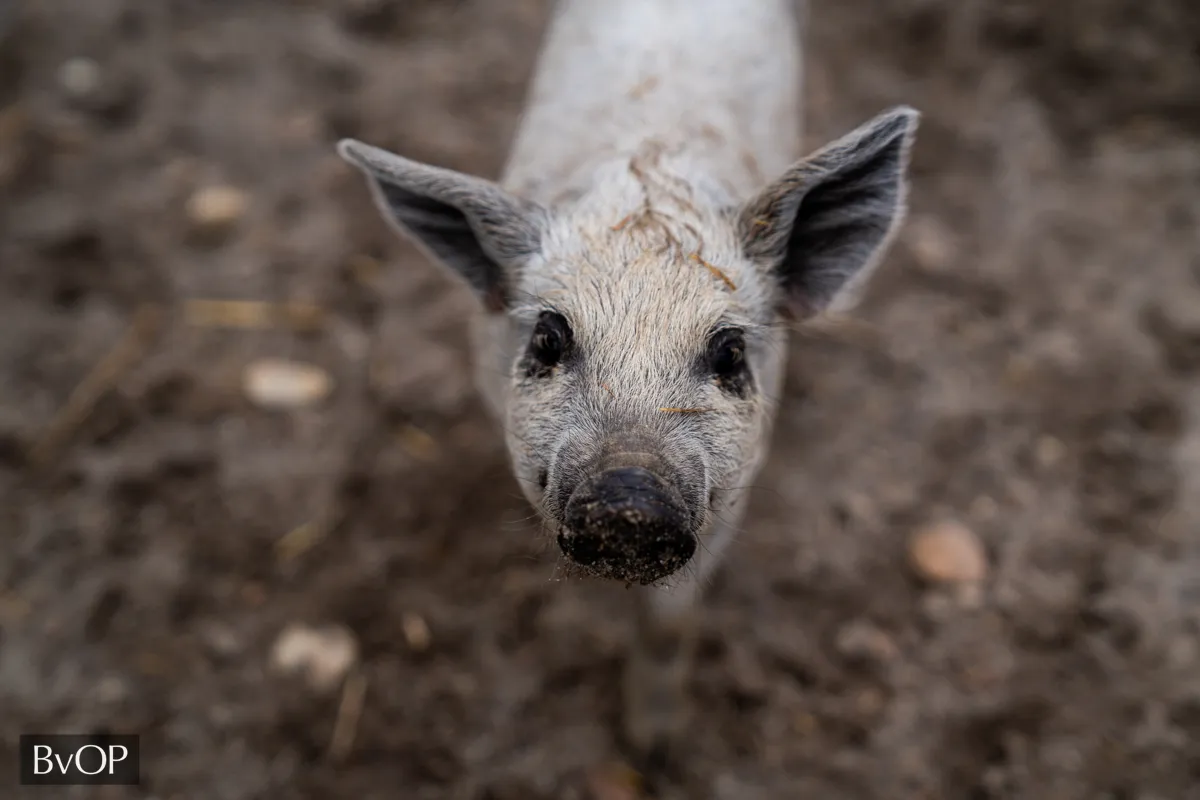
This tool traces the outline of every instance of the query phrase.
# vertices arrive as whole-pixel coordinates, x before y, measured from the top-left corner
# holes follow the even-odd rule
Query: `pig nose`
[[[621,467],[607,470],[577,487],[565,509],[565,528],[558,538],[560,549],[573,562],[600,576],[644,584],[652,583],[677,571],[689,561],[695,552],[696,540],[689,525],[689,515],[679,495],[654,474],[642,467]]]

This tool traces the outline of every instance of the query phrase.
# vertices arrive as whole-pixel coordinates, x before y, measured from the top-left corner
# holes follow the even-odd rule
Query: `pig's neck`
[[[502,182],[513,191],[549,206],[587,192],[597,173],[650,147],[663,151],[673,173],[700,184],[714,185],[734,200],[743,198],[777,175],[798,157],[800,130],[800,58],[798,34],[790,0],[561,0],[548,30],[521,125]]]

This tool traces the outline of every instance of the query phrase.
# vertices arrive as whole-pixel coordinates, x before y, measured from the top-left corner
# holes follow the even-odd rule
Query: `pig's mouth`
[[[581,570],[594,576],[643,585],[655,583],[679,571],[692,559],[697,545],[695,518],[684,498],[674,486],[643,466],[621,466],[602,471],[577,485],[562,510],[557,542],[564,555]]]

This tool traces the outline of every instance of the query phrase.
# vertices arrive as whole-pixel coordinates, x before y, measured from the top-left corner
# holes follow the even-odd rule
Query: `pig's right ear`
[[[540,248],[547,215],[541,207],[510,194],[494,182],[450,170],[416,162],[349,138],[338,142],[338,154],[365,173],[375,201],[383,215],[401,234],[413,241],[430,257],[463,278],[475,291],[490,312],[504,311],[512,300],[516,273]]]
[[[792,319],[804,319],[815,313],[847,310],[856,304],[862,288],[889,244],[905,214],[908,184],[907,167],[919,115],[913,108],[902,106],[889,110],[795,164],[738,211],[738,229],[745,253],[773,274],[780,288],[780,311]]]

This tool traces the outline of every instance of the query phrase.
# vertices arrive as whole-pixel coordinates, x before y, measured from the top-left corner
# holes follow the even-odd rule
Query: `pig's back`
[[[784,169],[799,156],[800,118],[800,41],[792,0],[562,0],[551,23],[503,183],[544,204],[585,185],[591,172],[601,163],[630,155],[648,139],[662,143],[669,152],[687,152],[687,160],[743,197]]]

